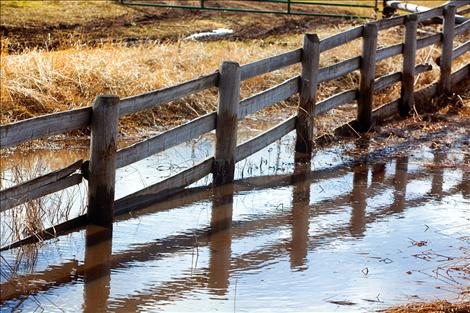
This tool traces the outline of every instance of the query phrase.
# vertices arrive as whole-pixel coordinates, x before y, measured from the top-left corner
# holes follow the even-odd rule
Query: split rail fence
[[[372,22],[321,40],[314,34],[305,35],[303,47],[292,51],[241,66],[233,62],[224,62],[217,72],[174,86],[123,99],[113,96],[98,96],[93,106],[43,116],[0,126],[0,140],[2,149],[16,146],[26,142],[89,127],[91,127],[90,160],[77,162],[65,168],[0,191],[0,213],[27,202],[81,183],[84,179],[88,180],[88,206],[86,216],[82,216],[82,222],[111,227],[114,215],[126,213],[136,208],[145,206],[176,193],[212,173],[214,186],[233,182],[235,164],[283,137],[296,129],[296,154],[310,159],[315,140],[313,129],[315,116],[356,100],[358,105],[357,118],[352,124],[360,132],[366,131],[375,123],[397,114],[406,115],[412,110],[417,94],[429,98],[450,93],[455,85],[470,78],[470,62],[452,74],[452,60],[470,51],[470,40],[454,48],[454,40],[456,36],[467,34],[470,29],[470,20],[456,26],[455,21],[456,8],[467,4],[461,3],[439,7],[425,12]],[[215,155],[194,166],[160,182],[118,200],[114,200],[115,176],[116,170],[214,130],[216,131]],[[120,117],[153,108],[212,87],[217,87],[219,95],[218,110],[145,140],[119,150],[116,146],[118,121]],[[298,93],[300,97],[298,113],[267,131],[237,146],[237,128],[238,120],[286,99]],[[302,74],[269,89],[244,99],[240,100],[240,83],[245,80],[298,63],[302,65]],[[414,90],[415,75],[431,70],[432,66],[427,64],[416,64],[416,50],[441,43],[441,55],[439,59],[440,75],[439,81],[419,91]],[[317,103],[317,85],[341,77],[360,69],[360,83],[358,88],[343,91]],[[320,54],[362,37],[363,41],[363,51],[362,55],[325,67],[320,67]],[[402,25],[406,27],[404,43],[377,49],[378,33],[383,30]],[[376,63],[398,55],[403,55],[403,71],[375,78]],[[374,94],[401,81],[401,97],[392,102],[373,109]],[[417,24],[440,16],[444,18],[443,32],[417,39]]]

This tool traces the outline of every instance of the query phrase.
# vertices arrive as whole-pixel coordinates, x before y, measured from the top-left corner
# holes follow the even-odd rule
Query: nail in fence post
[[[320,42],[318,36],[315,34],[306,34],[304,40],[302,58],[302,71],[300,83],[300,102],[297,116],[296,133],[296,143],[295,148],[296,152],[306,154],[311,154],[313,150],[314,134],[314,120],[319,68],[320,58]]]
[[[91,123],[91,132],[90,155],[88,194],[88,206],[87,215],[90,223],[106,227],[112,228],[114,203],[115,183],[116,155],[117,132],[119,103],[119,98],[115,96],[98,96],[93,105]]]
[[[399,107],[400,115],[405,116],[409,114],[414,105],[414,91],[415,69],[416,58],[417,40],[416,36],[417,34],[417,15],[408,15],[405,20],[406,26],[403,60],[403,71],[401,91],[401,99]]]
[[[359,91],[358,106],[357,119],[359,123],[359,131],[364,132],[368,131],[371,126],[371,120],[373,101],[373,84],[375,76],[376,64],[376,55],[377,45],[378,29],[377,24],[373,23],[365,24],[363,35],[363,48],[360,72],[361,75]]]
[[[240,67],[238,63],[232,62],[224,62],[221,67],[220,71],[219,88],[219,99],[217,116],[216,139],[215,160],[213,173],[214,175],[214,185],[221,185],[232,182],[234,178],[235,164],[235,155],[237,139],[237,125],[240,97]]]
[[[444,19],[443,36],[442,49],[439,66],[440,66],[441,75],[438,87],[438,94],[445,94],[450,93],[451,89],[451,79],[452,61],[453,45],[455,29],[455,21],[456,7],[452,5],[448,5],[444,11]]]

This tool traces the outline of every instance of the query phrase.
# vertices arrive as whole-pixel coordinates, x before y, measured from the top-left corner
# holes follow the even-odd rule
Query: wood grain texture
[[[356,27],[340,33],[331,36],[324,39],[320,41],[320,52],[322,52],[327,51],[361,37],[362,36],[364,27],[362,26],[363,25]]]
[[[438,17],[440,17],[442,16],[444,11],[443,7],[438,7],[425,11],[426,12],[421,12],[416,14],[417,18],[417,20],[419,23],[425,21]]]
[[[403,70],[402,75],[401,98],[399,109],[401,116],[407,116],[411,111],[414,105],[414,95],[415,73],[416,54],[417,44],[417,15],[411,14],[406,17],[405,41],[403,55]]]
[[[402,80],[402,72],[396,72],[394,73],[382,76],[376,79],[374,85],[374,92],[378,92],[381,91],[386,88],[391,86],[396,83]],[[432,65],[428,64],[420,64],[415,67],[415,74],[418,74],[423,73],[429,71],[433,69]]]
[[[119,115],[121,116],[142,111],[148,109],[155,108],[161,105],[204,90],[216,86],[219,78],[218,72],[216,72],[205,76],[173,86],[126,98],[123,98],[120,103]]]
[[[459,46],[453,50],[452,59],[455,59],[461,56],[469,51],[470,51],[470,40],[467,41]]]
[[[461,35],[462,34],[470,30],[470,20],[467,21],[459,25],[455,28],[455,36]]]
[[[88,196],[88,206],[87,215],[90,222],[100,226],[112,228],[113,220],[113,213],[115,186],[117,133],[119,110],[119,98],[115,96],[98,96],[93,106],[91,126],[90,158],[89,171]]]
[[[283,137],[296,128],[297,117],[294,116],[289,118],[285,121],[272,128],[265,132],[243,143],[236,148],[236,162],[240,161],[257,152]]]
[[[451,80],[452,86],[454,86],[465,80],[469,80],[470,78],[470,64],[468,64],[458,70],[454,73],[453,72]]]
[[[451,89],[451,79],[452,63],[453,45],[455,30],[455,22],[456,6],[447,6],[444,12],[444,18],[443,41],[442,45],[440,61],[439,65],[441,74],[438,86],[438,90],[439,94],[445,94],[450,93]]]
[[[84,128],[90,124],[91,110],[92,109],[89,107],[79,109],[56,113],[46,115],[0,126],[0,144],[1,148],[6,148],[18,145],[27,141],[33,140],[64,133],[79,129]]]
[[[31,180],[17,185],[4,190],[0,191],[0,212],[2,212],[20,204],[21,204],[33,199],[26,200],[29,198],[28,194],[33,193],[37,190],[42,190],[42,192],[47,192],[48,190],[46,186],[50,184],[55,183],[65,178],[80,169],[81,165],[83,164],[83,160],[80,160],[63,169],[61,169]],[[56,191],[57,187],[61,185],[60,182],[50,189]],[[67,186],[65,188],[69,187],[66,183]]]
[[[213,168],[214,158],[211,157],[200,163],[173,176],[137,192],[120,199],[115,202],[115,214],[118,215],[124,214],[136,209],[142,208],[146,206],[154,203],[157,201],[162,200],[192,184],[210,174]]]
[[[214,185],[222,185],[233,181],[235,168],[235,153],[237,138],[237,126],[240,97],[240,66],[234,62],[224,62],[221,67],[220,71],[219,96],[217,116],[216,139],[214,170]]]
[[[241,75],[241,80],[243,81],[251,78],[257,76],[277,70],[300,62],[301,61],[302,49],[297,49],[292,51],[275,56],[263,59],[252,63],[246,64],[240,67]]]
[[[399,111],[400,99],[396,99],[377,108],[373,110],[372,115],[373,120],[382,122],[387,119],[399,113]]]
[[[442,38],[442,34],[440,33],[432,35],[431,35],[417,40],[417,48],[418,50],[424,48],[441,42]]]
[[[197,138],[207,132],[214,130],[216,126],[217,113],[213,112],[208,114],[177,127],[169,130],[158,135],[122,149],[117,152],[116,168],[120,168],[141,160],[153,155],[190,140]]]
[[[14,197],[9,197],[1,201],[1,211],[4,211],[32,200],[54,193],[70,187],[81,183],[83,178],[81,174],[73,174],[73,175],[64,177],[51,182],[47,184],[38,184],[34,186],[35,188],[18,194]]]
[[[394,56],[399,55],[403,53],[404,44],[396,44],[391,46],[383,48],[377,50],[376,57],[376,62],[378,62]]]
[[[376,22],[379,30],[385,30],[394,27],[399,26],[404,24],[405,20],[405,16],[396,16],[398,17],[388,18],[384,18]]]
[[[259,111],[269,106],[284,100],[290,97],[299,91],[300,76],[297,76],[271,88],[254,95],[241,101],[239,106],[239,110],[238,117],[240,119]]]
[[[360,68],[361,58],[360,56],[345,60],[329,66],[320,68],[319,72],[318,83],[324,82],[338,78],[350,73]]]
[[[332,96],[324,100],[323,100],[317,104],[315,110],[315,114],[317,115],[328,112],[329,111],[341,105],[345,104],[350,103],[355,100],[357,100],[358,94],[358,90],[356,89],[352,89],[354,90],[348,90]]]
[[[359,89],[357,118],[359,125],[359,130],[363,132],[368,131],[371,126],[371,116],[373,104],[374,90],[373,84],[374,82],[376,66],[376,56],[378,33],[378,29],[376,24],[370,23],[365,26],[363,41],[363,52],[361,62],[361,77]]]
[[[300,80],[300,90],[299,105],[297,115],[295,152],[310,155],[313,151],[314,137],[314,124],[315,108],[319,75],[320,59],[320,41],[317,35],[307,34],[304,38],[302,61],[302,72]]]

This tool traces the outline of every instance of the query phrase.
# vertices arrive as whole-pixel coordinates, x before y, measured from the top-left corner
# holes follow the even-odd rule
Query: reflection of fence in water
[[[311,193],[312,184],[320,184],[323,180],[338,179],[349,173],[350,164],[341,167],[310,172],[308,164],[297,163],[293,174],[281,177],[259,177],[246,179],[214,190],[211,224],[207,228],[189,230],[180,234],[161,239],[112,255],[111,246],[111,233],[105,229],[90,225],[86,231],[85,266],[74,262],[64,264],[36,274],[21,276],[2,284],[2,301],[69,283],[81,277],[85,277],[85,308],[104,308],[111,304],[128,311],[150,301],[171,301],[196,288],[207,288],[217,296],[227,295],[230,273],[247,271],[277,259],[289,253],[292,270],[305,270],[308,252],[332,240],[347,236],[362,237],[367,226],[387,217],[425,204],[430,201],[460,193],[466,198],[470,197],[468,176],[463,173],[461,182],[444,192],[444,171],[438,166],[434,168],[420,167],[412,172],[408,171],[408,157],[398,156],[376,163],[352,165],[353,177],[351,191],[334,199],[330,198],[311,204],[311,199],[316,198]],[[96,292],[105,298],[109,294],[111,270],[124,269],[132,262],[144,262],[158,260],[177,252],[195,247],[209,247],[209,263],[207,268],[198,268],[200,275],[178,277],[125,299],[96,300]],[[292,185],[292,209],[259,217],[254,220],[232,222],[233,199],[236,194],[250,188],[257,190]],[[281,240],[235,257],[231,255],[231,245],[235,240],[258,234],[272,232],[284,225],[291,225],[291,238]],[[352,208],[350,222],[337,225],[321,234],[309,235],[309,227],[313,218],[344,210],[347,204]],[[420,180],[431,181],[430,190],[422,196],[406,200],[407,183]],[[393,190],[393,203],[381,205],[366,214],[367,200],[387,190]],[[196,187],[194,192],[177,198],[178,205],[186,205],[209,198],[212,191]],[[395,167],[393,175],[387,175],[384,163],[394,159]],[[434,151],[434,162],[443,163],[446,157],[445,152]],[[168,207],[154,206],[155,211],[167,210],[176,203],[172,203]],[[466,155],[462,163],[470,162],[470,156]],[[77,275],[70,276],[71,266]],[[155,213],[149,208],[144,214]],[[368,175],[372,174],[370,185]],[[102,236],[107,231],[108,235]]]

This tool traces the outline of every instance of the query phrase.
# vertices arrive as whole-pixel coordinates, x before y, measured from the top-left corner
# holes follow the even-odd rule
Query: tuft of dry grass
[[[432,303],[427,303],[411,304],[401,307],[389,309],[385,313],[466,313],[470,312],[470,302],[463,303],[459,304],[453,304],[446,301],[440,301]]]

